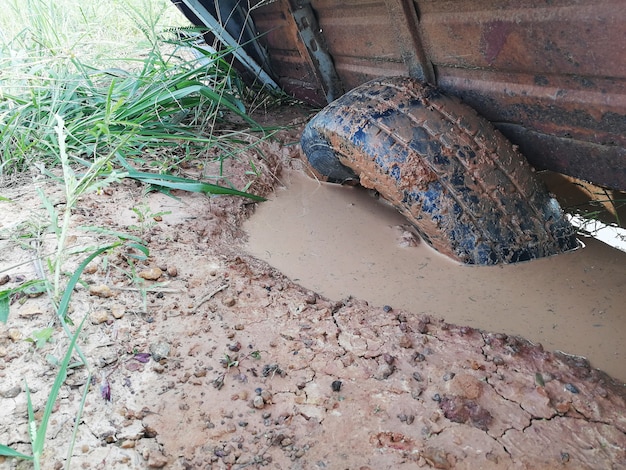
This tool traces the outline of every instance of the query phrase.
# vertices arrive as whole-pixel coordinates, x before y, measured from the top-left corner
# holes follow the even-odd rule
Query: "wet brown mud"
[[[548,350],[557,350],[588,358],[593,365],[626,382],[626,346],[623,342],[623,333],[626,329],[626,255],[593,239],[584,238],[585,248],[573,252],[520,264],[489,267],[471,267],[452,262],[421,242],[415,245],[405,219],[392,208],[363,189],[319,183],[300,174],[292,173],[285,176],[287,188],[277,191],[275,199],[261,205],[244,227],[249,234],[248,251],[269,263],[306,288],[314,290],[334,300],[354,296],[376,306],[389,306],[441,318],[451,323],[522,336],[531,341],[540,343]]]

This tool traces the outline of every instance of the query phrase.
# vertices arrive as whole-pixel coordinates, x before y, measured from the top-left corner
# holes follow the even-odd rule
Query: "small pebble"
[[[374,374],[374,378],[378,380],[383,380],[388,378],[394,372],[394,368],[393,365],[391,365],[385,362],[385,363],[380,364],[378,368]]]
[[[424,354],[420,353],[415,353],[413,357],[413,360],[416,362],[422,362],[426,359],[425,358]]]
[[[443,377],[443,381],[449,381],[455,377],[455,373],[453,372],[447,372]]]
[[[493,361],[494,365],[499,366],[504,364],[504,360],[499,356],[495,356],[493,359]]]
[[[0,279],[0,285],[4,285],[8,283],[10,280],[10,276],[5,274],[6,275],[1,276]]]
[[[234,306],[236,302],[235,298],[231,297],[226,297],[222,300],[222,304],[225,306],[230,307]]]
[[[578,394],[579,393],[579,389],[577,387],[570,383],[566,383],[568,384],[565,384],[565,389],[570,392],[574,394]]]
[[[410,336],[406,334],[404,334],[400,336],[399,341],[399,346],[403,348],[408,349],[412,347],[413,346],[413,342]]]
[[[260,395],[256,395],[253,399],[253,407],[257,409],[263,409],[265,405],[265,403],[263,399]]]
[[[263,390],[260,395],[264,402],[264,403],[269,404],[273,403],[272,402],[272,393],[267,390]]]
[[[87,265],[83,271],[86,274],[94,274],[96,273],[98,269],[98,265],[95,263],[91,263]]]
[[[388,305],[384,305],[383,307],[383,311],[386,313],[388,313],[392,311],[393,309],[392,307]]]
[[[111,312],[112,316],[116,319],[121,319],[125,314],[125,308],[119,305],[116,305],[111,307]]]
[[[121,443],[120,447],[126,449],[135,447],[135,441],[131,440],[126,440]]]
[[[23,334],[22,333],[19,329],[15,328],[9,328],[8,332],[8,336],[11,340],[15,342],[19,341],[23,338]]]
[[[342,385],[342,381],[338,380],[336,380],[331,383],[331,387],[334,392],[339,392],[341,389]]]
[[[158,362],[165,358],[167,358],[170,352],[170,344],[163,342],[154,343],[150,344],[149,350],[154,360]]]
[[[10,388],[6,390],[0,392],[0,396],[4,398],[14,398],[18,396],[21,392],[21,388],[20,384]]]
[[[168,276],[173,277],[177,277],[178,273],[177,268],[174,266],[170,266],[167,268],[167,272]]]
[[[139,272],[138,276],[146,280],[155,280],[159,279],[162,275],[163,273],[161,269],[157,267],[153,267]]]

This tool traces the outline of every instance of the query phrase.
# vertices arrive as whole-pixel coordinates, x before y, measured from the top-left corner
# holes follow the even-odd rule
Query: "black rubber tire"
[[[483,265],[519,262],[555,254],[576,248],[575,231],[564,217],[558,203],[548,192],[519,151],[485,119],[457,98],[444,95],[436,88],[407,77],[376,79],[354,89],[326,107],[309,122],[302,135],[301,144],[312,170],[328,181],[338,183],[354,182],[376,190],[406,217],[425,240],[439,251],[463,263]]]

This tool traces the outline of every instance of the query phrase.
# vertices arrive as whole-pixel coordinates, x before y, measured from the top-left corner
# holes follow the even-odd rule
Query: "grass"
[[[233,141],[241,140],[241,132],[218,132],[218,125],[228,117],[235,116],[249,128],[261,130],[248,116],[242,98],[245,88],[222,54],[208,52],[194,45],[192,40],[180,40],[171,32],[168,43],[155,32],[155,23],[162,15],[152,12],[151,2],[145,1],[146,11],[123,3],[136,23],[136,28],[143,36],[141,43],[147,48],[134,56],[105,59],[101,53],[91,53],[87,60],[78,54],[77,47],[88,32],[90,22],[84,26],[84,33],[74,40],[57,33],[57,20],[60,13],[52,0],[27,0],[23,7],[32,14],[24,16],[31,24],[1,46],[0,67],[3,71],[0,96],[0,175],[20,171],[33,166],[56,166],[59,162],[54,159],[61,154],[57,146],[55,115],[62,116],[67,130],[67,153],[93,161],[99,155],[115,149],[126,158],[141,157],[154,149],[173,148],[182,155],[193,154],[199,148],[216,148],[223,153],[233,147]],[[208,65],[204,64],[189,50],[194,50],[208,58]]]
[[[74,209],[82,196],[125,178],[131,178],[164,191],[175,189],[205,193],[211,195],[225,194],[263,200],[257,196],[233,187],[221,171],[210,182],[193,180],[169,173],[181,161],[211,149],[219,165],[250,145],[246,136],[248,132],[263,131],[248,115],[243,97],[249,93],[223,54],[198,48],[191,39],[182,39],[166,27],[186,24],[177,11],[167,0],[121,0],[109,2],[57,0],[13,0],[6,3],[0,22],[0,182],[24,171],[35,169],[62,184],[64,204],[56,205],[40,190],[39,195],[48,216],[43,228],[54,234],[55,250],[51,253],[36,252],[37,259],[47,261],[42,277],[0,292],[0,322],[9,322],[10,301],[35,289],[46,292],[56,313],[54,323],[62,328],[69,341],[48,396],[40,423],[36,421],[29,389],[25,382],[31,453],[26,454],[0,443],[0,455],[30,460],[36,470],[42,466],[49,419],[74,355],[79,357],[79,365],[87,369],[88,375],[65,465],[69,468],[76,431],[89,389],[93,372],[77,341],[85,318],[76,328],[68,315],[72,294],[86,266],[95,258],[121,246],[132,248],[139,256],[148,257],[148,249],[138,237],[110,231],[103,227],[87,228],[108,235],[112,241],[83,250],[84,259],[68,277],[66,265],[70,257],[67,243]],[[156,162],[157,172],[145,171],[145,161],[153,163],[155,155],[162,155],[163,161]],[[44,328],[45,336],[30,338],[40,344],[50,341],[53,332]],[[253,165],[249,174],[254,176],[258,171]]]

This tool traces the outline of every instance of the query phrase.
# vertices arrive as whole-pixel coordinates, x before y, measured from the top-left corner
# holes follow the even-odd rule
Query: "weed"
[[[50,341],[54,332],[54,328],[50,327],[45,327],[45,328],[35,331],[31,335],[31,337],[25,339],[25,341],[33,343],[37,349],[42,348],[46,343]]]
[[[164,215],[170,215],[172,211],[163,211],[153,212],[148,204],[142,203],[135,207],[131,208],[131,209],[135,214],[139,225],[133,225],[129,226],[130,229],[137,231],[144,235],[146,233],[158,222],[156,221]]]

